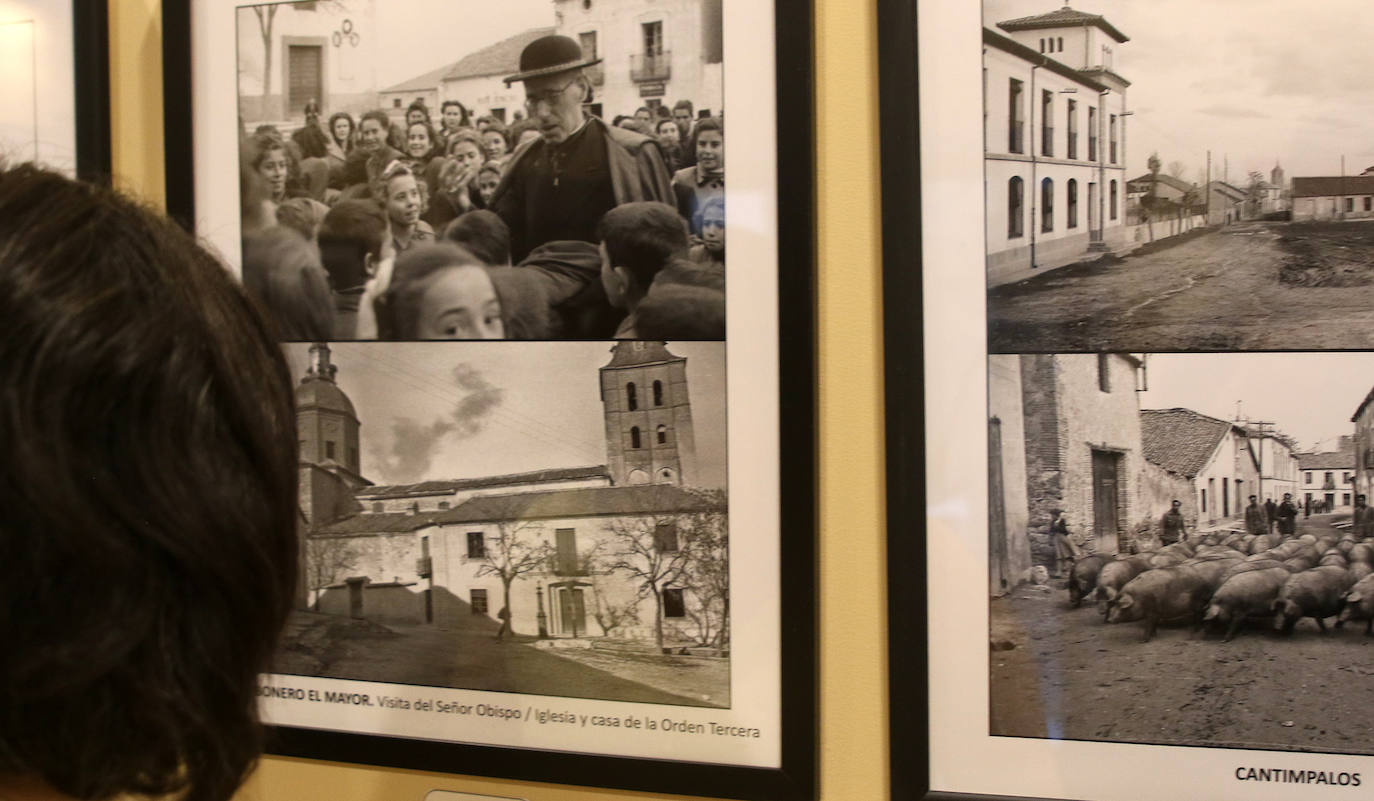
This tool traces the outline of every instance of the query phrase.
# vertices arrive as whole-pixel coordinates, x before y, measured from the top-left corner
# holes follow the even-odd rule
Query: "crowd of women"
[[[512,265],[509,229],[490,206],[516,151],[542,136],[535,121],[518,118],[509,126],[489,115],[473,120],[467,108],[453,100],[443,102],[436,121],[422,102],[413,103],[400,121],[377,109],[355,117],[341,110],[322,120],[317,105],[306,106],[306,124],[288,136],[274,125],[262,125],[244,137],[241,156],[244,282],[272,312],[284,339],[605,338],[723,339],[725,294],[724,126],[722,117],[692,118],[689,101],[616,117],[613,124],[655,139],[672,178],[675,206],[645,202],[599,227],[597,242],[561,240],[541,244]]]

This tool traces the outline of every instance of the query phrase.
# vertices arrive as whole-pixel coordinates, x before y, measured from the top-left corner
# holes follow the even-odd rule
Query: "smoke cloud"
[[[485,429],[493,413],[503,402],[504,390],[490,383],[480,371],[467,363],[461,363],[452,370],[451,377],[461,396],[448,415],[425,424],[407,417],[398,418],[392,423],[390,452],[379,456],[379,473],[386,482],[397,484],[415,483],[423,480],[444,478],[429,474],[434,458],[446,444],[471,438]]]

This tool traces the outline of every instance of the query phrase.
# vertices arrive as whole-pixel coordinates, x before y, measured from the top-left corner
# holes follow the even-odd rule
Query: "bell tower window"
[[[656,407],[663,405],[663,386],[661,381],[655,380],[652,385],[653,395],[653,405]]]
[[[637,449],[641,448],[641,444],[640,429],[636,426],[630,428],[631,448],[633,449]]]
[[[626,386],[627,407],[629,411],[634,411],[638,409],[637,398],[637,390],[635,384],[632,382],[628,382]]]

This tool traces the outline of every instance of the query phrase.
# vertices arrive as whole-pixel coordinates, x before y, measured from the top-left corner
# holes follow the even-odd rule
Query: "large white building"
[[[1374,219],[1374,176],[1297,177],[1293,179],[1292,200],[1293,221],[1360,219]]]
[[[1115,71],[1115,49],[1129,39],[1101,16],[1066,8],[1059,11],[996,23],[1000,31],[984,28],[984,130],[987,262],[989,285],[1009,283],[1125,246],[1126,90],[1130,83]]]

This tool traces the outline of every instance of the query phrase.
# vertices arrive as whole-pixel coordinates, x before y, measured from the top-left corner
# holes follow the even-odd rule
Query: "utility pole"
[[[1207,155],[1205,183],[1204,190],[1206,197],[1206,210],[1205,225],[1211,225],[1210,210],[1210,203],[1212,192],[1210,185],[1210,175],[1211,153],[1208,149]]]
[[[1264,443],[1266,438],[1265,426],[1271,427],[1275,425],[1272,421],[1250,421],[1248,425],[1257,427],[1259,431],[1259,448],[1258,463],[1259,473],[1257,495],[1259,498],[1263,498]]]

